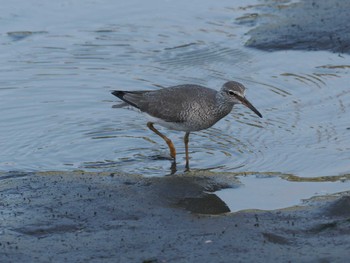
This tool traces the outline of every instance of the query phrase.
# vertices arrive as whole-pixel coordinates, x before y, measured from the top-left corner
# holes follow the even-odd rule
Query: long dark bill
[[[236,98],[240,100],[242,104],[249,108],[250,109],[261,118],[262,118],[262,116],[260,112],[249,102],[246,98],[237,96]]]

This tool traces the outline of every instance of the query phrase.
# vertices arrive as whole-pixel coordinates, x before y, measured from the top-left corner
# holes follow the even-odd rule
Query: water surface
[[[258,1],[170,1],[154,0],[145,2],[137,0],[125,2],[107,0],[101,1],[71,1],[49,2],[31,0],[4,3],[0,12],[0,54],[1,58],[0,71],[0,171],[69,171],[73,170],[112,171],[149,176],[163,176],[170,173],[170,161],[157,158],[168,154],[167,146],[160,138],[147,129],[145,120],[138,112],[111,108],[118,100],[109,93],[114,89],[136,90],[155,89],[185,83],[194,83],[219,89],[224,82],[230,79],[242,82],[248,87],[247,97],[263,115],[263,120],[242,106],[237,106],[230,115],[210,129],[191,134],[190,141],[191,168],[198,171],[207,170],[219,174],[252,175],[248,178],[238,177],[253,192],[257,192],[265,184],[273,187],[264,188],[265,194],[274,193],[280,203],[267,208],[271,209],[289,206],[291,202],[280,199],[277,193],[293,196],[295,204],[304,198],[312,196],[324,188],[327,194],[350,189],[347,179],[342,183],[313,183],[307,184],[285,180],[283,175],[290,174],[297,177],[308,178],[347,176],[350,172],[349,140],[350,136],[349,110],[350,106],[349,82],[350,60],[348,55],[321,51],[314,52],[294,51],[264,52],[244,47],[250,25],[238,24],[239,19],[254,11],[254,4],[262,4]],[[172,139],[178,151],[178,173],[184,172],[184,156],[183,133],[160,129]],[[224,198],[232,201],[243,188],[227,190]],[[271,202],[267,197],[249,196],[253,204],[262,209],[256,201],[260,199]],[[276,174],[273,179],[257,179],[258,174]],[[294,190],[281,193],[280,189],[301,189],[297,194]],[[254,208],[249,204],[237,209]]]

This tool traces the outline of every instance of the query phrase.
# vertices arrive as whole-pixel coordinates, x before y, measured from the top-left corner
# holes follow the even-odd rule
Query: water
[[[0,71],[0,171],[70,171],[75,169],[94,171],[116,171],[147,176],[163,176],[169,173],[170,163],[166,160],[158,160],[155,156],[168,154],[167,146],[160,138],[147,129],[144,118],[137,112],[111,108],[118,100],[109,93],[113,89],[152,89],[185,83],[195,83],[219,89],[226,80],[231,79],[244,83],[248,88],[247,97],[265,117],[261,120],[243,106],[237,106],[230,115],[210,129],[192,134],[190,138],[191,169],[208,170],[220,174],[251,174],[246,181],[239,177],[246,188],[226,190],[224,196],[232,210],[243,209],[232,204],[236,194],[245,189],[255,193],[260,188],[262,179],[255,179],[258,174],[276,174],[275,179],[265,179],[272,187],[265,190],[266,194],[297,185],[306,190],[291,194],[296,205],[306,196],[310,197],[327,184],[314,182],[306,188],[300,183],[287,181],[283,175],[289,174],[303,178],[318,178],[326,176],[330,181],[340,175],[346,176],[345,182],[329,186],[329,194],[349,190],[350,156],[349,152],[350,126],[349,120],[350,98],[349,82],[350,60],[348,55],[325,52],[283,51],[269,53],[243,47],[249,26],[236,24],[236,19],[249,13],[250,8],[240,8],[259,3],[255,1],[146,1],[134,0],[126,2],[109,0],[99,1],[72,1],[46,2],[32,0],[3,2],[0,14],[0,54],[1,58]],[[178,152],[178,171],[184,171],[184,157],[183,132],[161,130],[173,140]],[[267,209],[287,207],[292,204],[276,197],[281,202]],[[260,198],[251,196],[252,204]],[[248,206],[244,208],[264,208]]]

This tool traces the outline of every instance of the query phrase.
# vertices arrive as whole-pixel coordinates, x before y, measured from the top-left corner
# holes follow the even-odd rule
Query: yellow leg
[[[185,148],[186,158],[186,169],[189,169],[189,153],[188,148],[189,136],[190,132],[186,132],[185,136],[184,137]]]
[[[167,144],[169,148],[171,157],[174,159],[176,159],[176,150],[171,140],[164,135],[156,129],[153,125],[153,123],[149,122],[147,123],[147,127],[159,136],[164,139]]]

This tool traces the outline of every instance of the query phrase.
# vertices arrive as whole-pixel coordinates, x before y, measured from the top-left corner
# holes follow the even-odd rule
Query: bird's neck
[[[227,100],[227,99],[224,95],[219,92],[216,95],[216,101],[217,105],[218,113],[224,117],[225,116],[229,113],[230,113],[235,103],[231,101]]]

